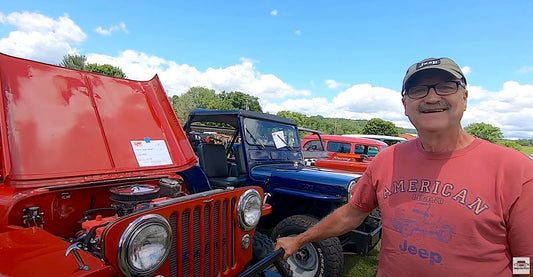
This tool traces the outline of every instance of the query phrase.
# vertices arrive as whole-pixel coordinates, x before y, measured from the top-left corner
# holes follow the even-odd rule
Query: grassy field
[[[371,252],[364,256],[352,254],[345,254],[345,265],[343,273],[343,277],[372,277],[376,276],[378,261],[379,252],[381,241]]]
[[[533,146],[522,146],[521,151],[522,152],[528,155],[533,155]]]

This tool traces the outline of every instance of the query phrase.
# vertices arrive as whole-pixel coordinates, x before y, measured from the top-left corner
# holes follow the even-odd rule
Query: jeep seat
[[[235,186],[233,187],[244,186],[246,183],[246,176],[229,176],[228,163],[226,159],[225,149],[223,145],[206,143],[202,143],[198,145],[198,154],[200,167],[202,167],[208,177],[212,187],[215,188],[225,188],[229,186]]]

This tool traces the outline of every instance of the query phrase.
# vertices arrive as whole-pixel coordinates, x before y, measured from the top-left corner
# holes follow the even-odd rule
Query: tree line
[[[246,110],[262,112],[258,98],[239,91],[215,93],[215,90],[202,87],[193,87],[183,94],[168,97],[182,125],[184,124],[190,112],[197,108],[225,110]],[[298,126],[316,130],[326,134],[334,134],[338,135],[349,134],[367,134],[397,136],[404,133],[415,134],[417,130],[397,127],[394,123],[377,118],[366,120],[359,120],[340,118],[327,118],[319,115],[311,116],[296,112],[286,111],[280,111],[275,115],[291,119],[297,122]],[[482,122],[468,125],[464,128],[468,133],[485,140],[519,150],[524,146],[533,146],[533,139],[508,140],[503,138],[503,134],[500,128]],[[86,56],[69,54],[64,56],[59,65],[65,67],[97,73],[126,79],[126,74],[118,67],[107,64],[101,65],[86,62]]]

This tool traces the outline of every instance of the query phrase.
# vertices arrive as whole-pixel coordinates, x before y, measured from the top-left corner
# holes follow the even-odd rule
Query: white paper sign
[[[140,167],[155,166],[164,165],[168,165],[173,164],[167,147],[164,140],[150,140],[149,142],[143,141],[131,141],[131,143],[135,156]]]
[[[273,138],[276,148],[281,148],[287,146],[285,142],[284,141],[284,135],[283,131],[280,131],[272,133]]]

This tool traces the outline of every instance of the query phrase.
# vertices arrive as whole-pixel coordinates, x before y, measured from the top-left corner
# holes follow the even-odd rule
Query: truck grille
[[[207,203],[203,206],[198,206],[184,211],[180,214],[174,213],[169,218],[175,240],[170,253],[170,265],[171,269],[170,276],[174,277],[183,276],[218,276],[234,266],[236,262],[234,245],[235,229],[233,214],[233,210],[236,202],[235,198],[228,197],[223,199],[216,199]]]

